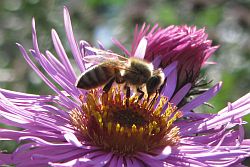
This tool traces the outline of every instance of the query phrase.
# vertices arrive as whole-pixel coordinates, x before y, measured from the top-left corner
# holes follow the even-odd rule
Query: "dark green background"
[[[173,24],[178,25],[186,24],[189,25],[195,25],[200,28],[206,27],[207,32],[214,45],[220,45],[220,49],[215,54],[211,60],[218,62],[218,65],[212,65],[202,71],[208,73],[208,79],[214,79],[213,85],[222,79],[223,87],[221,91],[211,102],[216,108],[212,109],[205,107],[199,108],[204,112],[217,112],[221,109],[226,106],[228,101],[232,102],[250,91],[250,86],[250,4],[250,0],[177,0],[173,1],[153,0],[140,0],[136,1],[114,0],[88,0],[82,1],[78,0],[43,0],[0,0],[0,87],[12,90],[40,94],[49,94],[51,91],[31,69],[26,63],[15,44],[17,42],[23,44],[27,49],[31,47],[32,42],[31,35],[31,20],[34,15],[36,21],[40,47],[43,52],[47,49],[53,50],[51,43],[50,34],[51,28],[55,28],[64,44],[65,48],[70,51],[66,41],[63,23],[63,6],[67,6],[70,11],[74,30],[77,40],[83,39],[93,44],[98,40],[102,41],[107,47],[112,48],[111,37],[118,39],[129,47],[132,39],[133,31],[136,23],[140,25],[144,22],[151,24],[159,23],[160,26],[165,27]],[[11,150],[13,146],[12,142],[6,144],[0,143],[2,148]],[[250,125],[246,125],[246,132],[247,138],[250,138]],[[249,115],[245,120],[250,121]]]

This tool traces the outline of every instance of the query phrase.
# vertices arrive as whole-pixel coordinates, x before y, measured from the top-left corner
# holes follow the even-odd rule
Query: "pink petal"
[[[146,38],[142,38],[136,50],[134,55],[133,56],[140,59],[143,59],[145,55],[147,46],[147,42]]]

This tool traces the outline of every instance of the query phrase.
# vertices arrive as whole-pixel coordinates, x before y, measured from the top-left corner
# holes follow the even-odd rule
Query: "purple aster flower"
[[[208,36],[205,32],[205,28],[201,29],[198,29],[194,26],[190,27],[186,26],[170,26],[166,28],[161,28],[156,25],[150,30],[150,25],[143,24],[143,25],[139,31],[137,25],[134,32],[134,39],[132,43],[131,50],[132,51],[128,51],[118,40],[114,40],[115,44],[123,50],[127,55],[131,56],[135,56],[138,46],[141,44],[140,41],[145,38],[148,43],[144,43],[145,47],[144,54],[142,54],[147,61],[153,61],[154,65],[159,67],[164,68],[176,61],[179,62],[176,69],[178,74],[177,83],[177,89],[179,89],[186,84],[189,83],[195,84],[199,76],[201,67],[209,63],[215,63],[213,62],[207,62],[208,58],[217,50],[218,46],[212,46],[212,41],[207,39]]]
[[[22,45],[17,44],[23,56],[31,67],[55,93],[55,95],[36,95],[16,92],[0,89],[0,122],[13,127],[21,128],[21,130],[5,129],[0,129],[0,139],[20,141],[20,146],[12,153],[0,152],[0,165],[14,165],[18,167],[41,166],[53,166],[57,167],[74,166],[189,166],[222,166],[239,165],[241,161],[250,156],[250,140],[244,138],[244,133],[242,117],[250,113],[250,93],[233,103],[229,103],[227,107],[215,114],[198,114],[191,111],[214,96],[220,89],[221,83],[217,84],[188,103],[180,107],[176,107],[190,90],[192,83],[187,83],[174,94],[177,83],[177,63],[173,62],[167,65],[163,69],[165,75],[168,79],[159,97],[149,105],[146,98],[138,101],[138,96],[134,93],[130,98],[125,96],[119,85],[114,85],[108,93],[103,93],[101,88],[94,89],[89,91],[77,89],[75,85],[77,76],[68,58],[56,31],[52,30],[52,39],[57,56],[48,51],[42,53],[38,46],[34,19],[32,25],[33,48],[28,51],[43,68],[48,77],[42,72],[32,60]],[[84,56],[96,54],[88,49],[90,45],[83,40],[78,44],[73,34],[69,13],[65,7],[64,12],[64,21],[66,33],[73,57],[80,72],[83,72],[90,66],[83,61]],[[144,58],[147,50],[147,39],[143,37],[132,56]],[[56,82],[60,87],[55,86]],[[101,44],[100,49],[104,49]],[[156,60],[152,58],[153,63]]]

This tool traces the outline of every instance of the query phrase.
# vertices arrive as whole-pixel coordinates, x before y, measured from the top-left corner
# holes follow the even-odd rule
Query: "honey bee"
[[[84,61],[90,63],[96,64],[89,68],[80,75],[76,82],[76,87],[79,88],[88,90],[96,88],[104,85],[103,90],[104,92],[108,92],[115,81],[118,84],[123,84],[126,91],[126,96],[129,97],[130,95],[130,87],[135,88],[140,95],[138,99],[141,99],[144,95],[144,91],[141,89],[146,88],[146,92],[149,100],[150,96],[155,93],[159,93],[160,88],[164,82],[165,76],[161,68],[154,69],[153,64],[141,59],[135,58],[133,57],[127,58],[123,56],[113,53],[95,48],[89,48],[97,55],[93,55],[84,57]]]

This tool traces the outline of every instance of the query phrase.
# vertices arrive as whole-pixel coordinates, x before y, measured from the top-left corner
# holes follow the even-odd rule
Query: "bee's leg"
[[[151,92],[151,94],[147,94],[147,101],[148,103],[152,94]]]
[[[110,78],[110,82],[109,80],[108,83],[103,87],[103,91],[106,93],[109,91],[114,81],[115,81],[115,77],[111,79]]]
[[[126,91],[126,106],[129,106],[130,90],[130,88],[126,83],[124,87],[124,88]]]
[[[152,95],[147,94],[147,102],[149,102],[150,96]]]
[[[152,102],[153,104],[156,100],[156,99],[159,95],[159,91],[157,89],[154,97],[153,97]]]
[[[126,92],[126,98],[129,98],[130,96],[130,87],[126,84],[125,83],[124,88]]]
[[[144,97],[144,93],[141,89],[141,87],[138,87],[137,90],[137,92],[141,93],[140,94],[138,100],[140,100]]]
[[[165,79],[164,84],[163,83],[157,91],[156,89],[155,95],[151,101],[151,103],[155,101],[156,99],[160,94],[160,93],[162,90],[165,84],[166,80]],[[147,100],[148,103],[151,95],[148,95]]]
[[[151,109],[155,102],[157,97],[159,96],[159,90],[156,90],[155,96],[153,98],[150,102],[148,106],[148,109]],[[148,98],[148,103],[149,101],[149,96]]]

